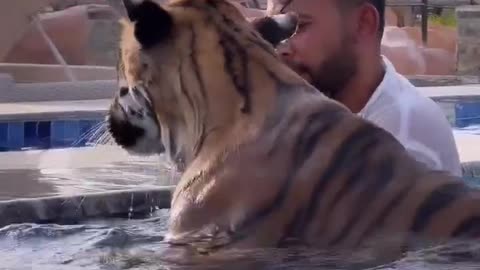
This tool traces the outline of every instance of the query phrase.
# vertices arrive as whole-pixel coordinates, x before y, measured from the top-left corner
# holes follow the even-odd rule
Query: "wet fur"
[[[387,260],[397,258],[405,251],[416,247],[419,239],[428,244],[437,244],[455,237],[477,237],[480,232],[480,199],[478,190],[467,187],[460,179],[438,171],[431,171],[410,157],[402,146],[391,134],[352,114],[342,105],[327,98],[283,64],[277,57],[272,46],[259,36],[235,8],[222,0],[177,0],[164,7],[173,18],[172,29],[167,36],[153,38],[159,43],[152,46],[150,36],[142,49],[138,32],[147,33],[134,29],[138,22],[125,22],[121,43],[124,78],[130,86],[138,84],[144,85],[151,98],[165,148],[174,161],[182,159],[184,171],[172,199],[168,239],[173,245],[186,245],[207,253],[236,248],[279,247],[293,243],[329,249],[354,249],[373,245],[376,257]],[[151,35],[156,34],[160,24],[148,25]],[[112,109],[117,107],[118,96],[113,101]]]

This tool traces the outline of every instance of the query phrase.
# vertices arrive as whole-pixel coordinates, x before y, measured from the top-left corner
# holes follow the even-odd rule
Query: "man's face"
[[[342,90],[351,77],[357,72],[357,60],[355,48],[356,41],[354,34],[355,25],[353,23],[354,19],[350,19],[340,9],[335,0],[294,0],[289,4],[285,6],[285,0],[270,0],[268,11],[273,14],[278,13],[295,12],[298,16],[299,21],[297,33],[284,44],[279,47],[279,53],[286,63],[314,85],[319,90],[332,97],[337,93]]]

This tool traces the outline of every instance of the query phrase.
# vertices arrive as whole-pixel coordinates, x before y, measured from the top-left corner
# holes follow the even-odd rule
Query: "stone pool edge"
[[[174,186],[166,186],[153,189],[128,190],[96,193],[73,196],[63,196],[47,197],[31,199],[18,199],[0,202],[0,228],[13,224],[28,223],[44,224],[48,223],[65,224],[75,224],[88,219],[116,217],[126,218],[147,215],[158,209],[164,209],[169,208]]]

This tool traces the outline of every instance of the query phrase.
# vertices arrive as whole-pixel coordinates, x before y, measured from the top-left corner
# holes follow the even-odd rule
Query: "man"
[[[293,12],[298,15],[298,29],[295,35],[277,50],[284,61],[321,91],[345,105],[353,112],[385,129],[391,133],[404,145],[414,158],[426,164],[431,168],[448,171],[454,175],[461,176],[461,168],[458,153],[451,128],[442,110],[430,99],[421,95],[409,81],[397,72],[389,60],[381,55],[381,42],[384,26],[385,0],[269,0],[267,14]]]

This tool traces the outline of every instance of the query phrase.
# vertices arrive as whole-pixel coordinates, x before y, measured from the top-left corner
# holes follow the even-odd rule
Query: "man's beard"
[[[313,69],[300,63],[296,63],[286,62],[289,66],[303,77],[316,88],[321,92],[327,96],[334,99],[345,87],[349,82],[353,76],[355,76],[358,70],[358,60],[353,51],[352,45],[353,40],[350,38],[345,38],[341,43],[342,45],[325,59],[319,68]]]

